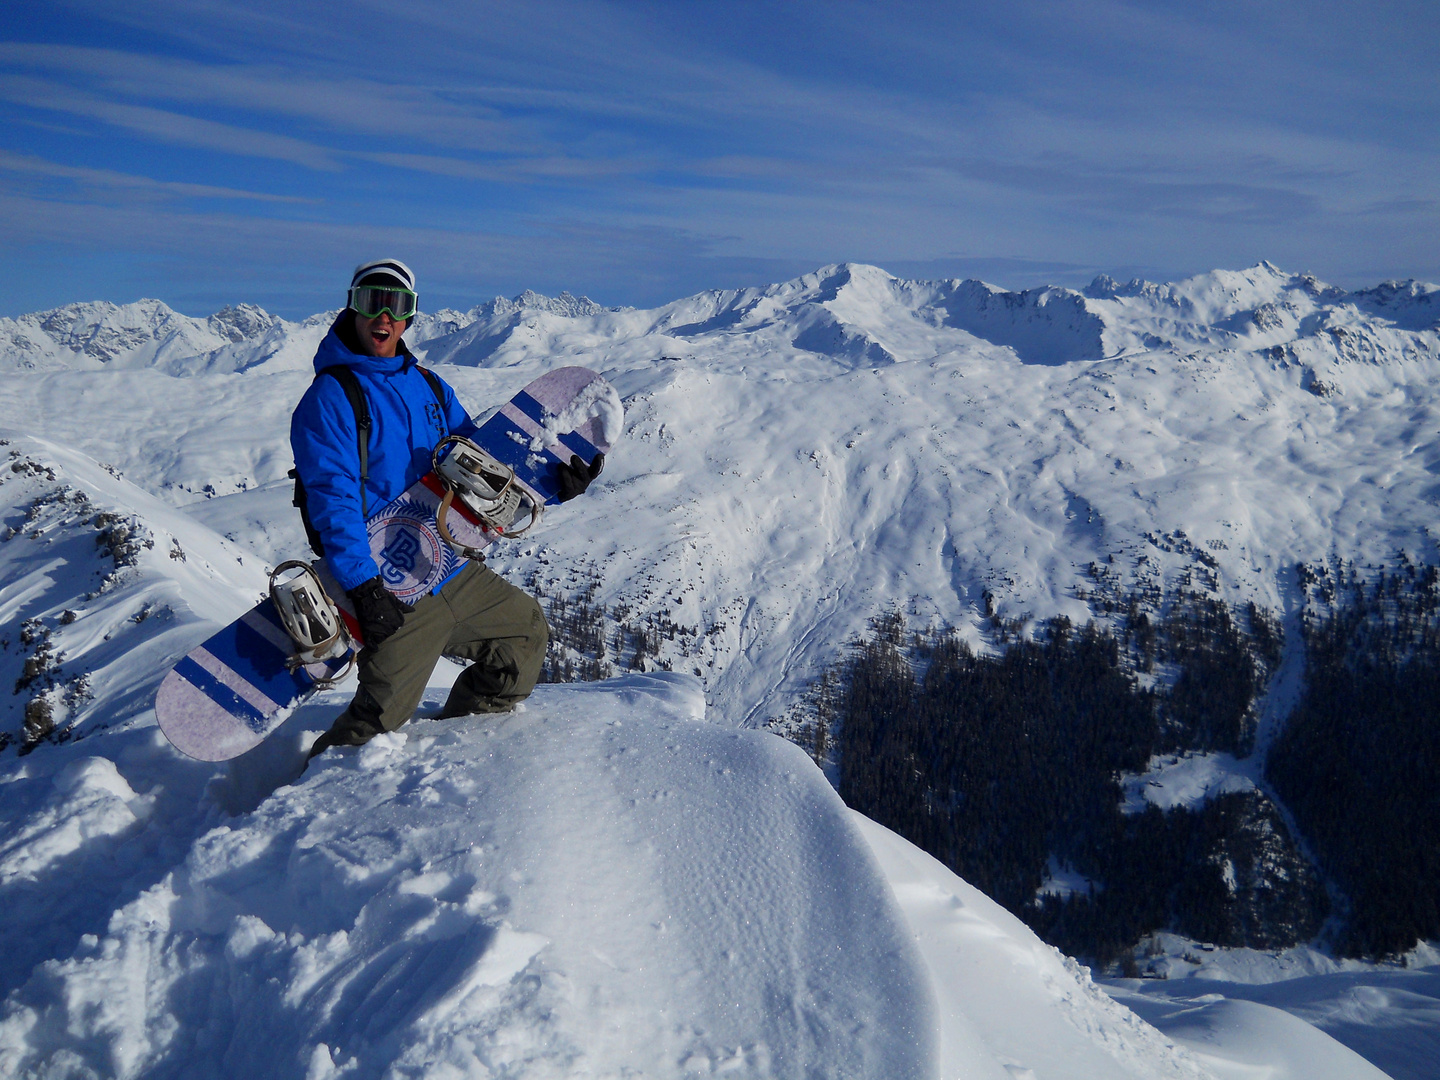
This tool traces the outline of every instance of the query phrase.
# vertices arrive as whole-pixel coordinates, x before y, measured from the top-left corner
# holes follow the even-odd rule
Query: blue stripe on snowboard
[[[292,671],[288,666],[290,650],[295,648],[272,601],[263,603],[253,610],[255,614],[263,618],[271,625],[286,644],[285,659],[281,662],[286,665],[286,673],[295,689],[291,697],[308,693],[314,685],[314,679],[303,667]],[[327,672],[332,675],[346,666],[354,650],[343,656],[322,661]],[[275,641],[252,627],[246,626],[247,632],[255,634],[274,649]],[[455,572],[464,567],[461,561]],[[268,695],[281,704],[286,703]],[[242,617],[239,624],[244,625]]]
[[[269,723],[268,718],[202,667],[194,660],[187,656],[175,666],[174,671],[226,712],[240,718],[257,733],[264,733]]]
[[[569,432],[560,436],[557,441],[562,445],[581,456],[588,464],[601,451],[577,432]],[[545,424],[545,411],[542,405],[530,395],[522,390],[512,399],[512,403],[524,414],[543,428]]]
[[[243,622],[232,625],[233,635],[218,635],[205,643],[205,647],[222,663],[238,673],[267,697],[284,707],[310,686],[309,679],[299,672],[290,673],[285,664],[287,656],[262,634]],[[283,629],[270,601],[255,608],[257,614]]]
[[[531,436],[502,414],[497,414],[484,424],[476,441],[498,460],[512,468],[519,477],[546,497],[547,502],[552,501],[559,490],[552,469],[536,470],[527,463],[532,453],[529,448]],[[558,463],[561,459],[547,448],[539,455],[549,462]],[[511,438],[511,431],[524,438],[522,443]]]
[[[558,441],[573,452],[580,455],[587,464],[593,461],[595,456],[600,453],[599,449],[582,436],[576,432],[569,432],[560,436]]]
[[[544,427],[545,411],[543,406],[526,391],[522,390],[512,398],[511,402],[516,408],[543,428]]]

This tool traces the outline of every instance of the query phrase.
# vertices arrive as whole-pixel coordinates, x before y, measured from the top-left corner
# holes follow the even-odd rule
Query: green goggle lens
[[[361,285],[352,287],[349,292],[349,307],[366,318],[374,318],[387,311],[394,320],[408,320],[416,314],[418,307],[418,297],[416,293],[403,289]]]

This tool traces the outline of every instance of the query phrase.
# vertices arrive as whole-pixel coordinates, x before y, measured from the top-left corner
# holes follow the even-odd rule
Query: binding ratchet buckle
[[[288,634],[297,647],[297,652],[288,658],[286,664],[291,671],[350,654],[349,661],[340,672],[315,679],[316,686],[327,687],[343,678],[355,662],[351,641],[337,609],[325,591],[317,574],[308,563],[292,559],[277,566],[270,576],[269,590],[272,601]]]
[[[456,497],[478,519],[485,530],[509,538],[517,538],[534,526],[541,518],[543,504],[516,478],[513,470],[464,436],[450,435],[438,443],[432,455],[432,467],[447,488],[436,513],[438,530],[443,540],[464,557],[473,558],[480,556],[479,549],[468,547],[455,540],[447,528],[446,521],[451,503]],[[522,512],[529,514],[523,525],[517,528],[513,525]]]

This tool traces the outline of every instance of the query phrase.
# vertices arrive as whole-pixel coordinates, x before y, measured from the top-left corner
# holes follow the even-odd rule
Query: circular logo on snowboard
[[[367,524],[371,550],[387,589],[402,601],[412,602],[432,590],[443,576],[446,549],[437,533],[434,517],[418,504],[401,502],[380,513]]]

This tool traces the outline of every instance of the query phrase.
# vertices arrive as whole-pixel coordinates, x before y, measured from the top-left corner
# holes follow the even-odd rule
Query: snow
[[[1434,1077],[1440,1056],[1440,955],[1432,944],[1422,944],[1400,960],[1377,964],[1337,958],[1306,944],[1272,952],[1244,948],[1224,949],[1164,932],[1151,935],[1146,979],[1101,979],[1103,989],[1180,1043],[1210,1056],[1233,1032],[1236,1042],[1227,1051],[1231,1073],[1263,1064],[1277,1075],[1304,1075],[1316,1053],[1353,1068],[1356,1076],[1376,1075],[1329,1044],[1303,1045],[1312,1036],[1257,1007],[1262,1006],[1313,1026],[1397,1080]],[[1279,1054],[1259,1052],[1264,1041],[1245,1033],[1261,1022],[1279,1024],[1274,1045],[1289,1047]],[[1225,1066],[1208,1065],[1218,1075],[1227,1075]],[[1247,1006],[1230,1014],[1227,1003]]]
[[[501,718],[417,722],[358,750],[326,756],[255,809],[198,836],[182,863],[113,913],[103,931],[83,938],[71,957],[44,962],[13,996],[0,1027],[0,1066],[7,1075],[329,1075],[609,1075],[920,1076],[943,1075],[1198,1076],[1202,1074],[1007,913],[896,836],[847,810],[803,752],[772,735],[706,724],[695,679],[659,674],[570,687],[541,687],[524,711]],[[69,809],[69,825],[37,816],[36,829],[57,844],[81,847],[73,821],[103,821],[106,811]],[[112,765],[90,758],[91,790],[124,796]],[[61,805],[76,781],[64,773],[53,782],[50,806]]]
[[[1019,920],[915,846],[859,814],[852,814],[884,871],[914,933],[940,1001],[941,1077],[1197,1077],[1206,1075],[1192,1060],[1093,985],[1085,969],[1037,939]]]
[[[1159,1033],[1099,990],[1082,969],[913,845],[845,808],[808,758],[773,735],[706,724],[695,680],[659,674],[539,690],[523,710],[508,717],[416,722],[361,749],[327,756],[256,806],[199,833],[173,867],[29,974],[8,954],[4,974],[16,986],[0,1020],[0,1069],[12,1076],[826,1075],[979,1077],[1195,1077],[1228,1075],[1214,1061],[1330,1061],[1327,1077],[1377,1075],[1315,1028],[1261,1005],[1238,1033],[1231,1023]],[[87,755],[29,786],[45,792],[16,849],[34,851],[18,874],[45,881],[44,859],[83,856],[141,826],[179,840],[186,815],[152,815],[108,759]],[[296,771],[317,707],[213,780],[202,807],[250,771],[267,787],[277,768]]]
[[[1054,896],[1064,898],[1101,891],[1103,886],[1082,874],[1052,854],[1047,861],[1045,877],[1036,894],[1040,896]]]
[[[1305,1022],[1280,1009],[1241,1000],[1229,1000],[1217,995],[1206,995],[1177,1007],[1141,1008],[1141,1013],[1167,1034],[1188,1046],[1199,1060],[1220,1080],[1244,1080],[1259,1074],[1279,1080],[1339,1080],[1344,1077],[1380,1080],[1387,1075]]]
[[[1128,784],[1130,807],[1189,805],[1259,779],[1264,753],[1298,687],[1296,562],[1437,555],[1434,525],[1440,291],[1412,281],[1349,294],[1266,264],[1163,285],[1140,282],[1012,293],[978,282],[903,282],[876,268],[844,263],[774,286],[706,293],[645,312],[532,295],[422,317],[411,342],[481,412],[545,370],[574,362],[603,370],[625,400],[625,431],[592,490],[490,560],[503,574],[553,590],[596,584],[595,600],[695,628],[660,648],[676,672],[538,692],[524,711],[498,721],[418,722],[360,751],[328,755],[299,777],[302,746],[342,708],[347,688],[316,698],[251,755],[220,769],[177,758],[155,729],[150,700],[172,661],[255,601],[269,565],[306,551],[290,495],[287,425],[332,312],[293,324],[243,306],[197,321],[159,304],[74,306],[0,323],[0,434],[13,469],[0,472],[1,676],[20,677],[19,623],[38,618],[49,633],[54,716],[77,737],[0,758],[1,1074],[30,1076],[807,1075],[1064,1077],[1250,1075],[1436,1076],[1436,955],[1418,950],[1408,971],[1342,963],[1303,947],[1277,957],[1170,943],[1164,981],[1104,984],[1154,1026],[1143,1024],[1014,919],[905,842],[848,812],[802,752],[753,729],[784,708],[886,603],[980,641],[986,592],[1008,618],[1084,617],[1092,560],[1134,585],[1214,572],[1217,596],[1264,606],[1285,621],[1289,643],[1250,760],[1204,755],[1159,759]],[[137,540],[124,566],[106,552],[102,514]],[[441,663],[428,702],[435,705],[458,669]],[[1085,888],[1055,866],[1054,887]]]
[[[580,1075],[1206,1077],[1194,1059],[1097,989],[1083,969],[1039,941],[1023,924],[912,845],[843,806],[805,754],[771,734],[707,724],[695,679],[662,673],[539,690],[523,710],[507,717],[415,722],[360,749],[327,755],[249,812],[225,818],[191,842],[182,860],[78,940],[73,953],[40,963],[12,994],[0,1023],[0,1071],[14,1076],[234,1076]],[[25,842],[68,855],[134,827],[134,793],[105,758],[87,757],[53,777]],[[300,720],[274,737],[296,751],[313,736]],[[234,774],[273,771],[284,754],[235,763]],[[149,816],[151,829],[177,826]]]
[[[1229,753],[1189,753],[1153,757],[1145,774],[1123,776],[1121,782],[1124,795],[1122,810],[1127,813],[1138,813],[1151,804],[1164,811],[1179,807],[1194,809],[1217,795],[1255,790],[1256,782],[1246,771],[1256,766],[1255,758],[1240,762]]]
[[[1201,568],[1190,550],[1157,548],[1148,538],[1180,531],[1216,565],[1222,594],[1290,616],[1297,601],[1291,569],[1338,552],[1363,561],[1390,557],[1396,548],[1430,556],[1436,414],[1429,392],[1440,360],[1440,334],[1424,322],[1429,287],[1395,286],[1391,306],[1262,266],[1164,286],[1011,294],[974,282],[904,282],[873,268],[846,264],[767,288],[703,294],[648,311],[531,302],[437,319],[414,345],[478,409],[493,406],[543,370],[574,362],[602,369],[626,399],[626,434],[592,495],[523,543],[497,552],[495,565],[522,580],[549,567],[591,566],[601,585],[596,598],[711,632],[675,665],[702,672],[711,704],[735,722],[780,715],[812,676],[885,604],[918,601],[917,616],[955,624],[976,642],[986,591],[1007,616],[1089,615],[1075,591],[1090,584],[1086,567],[1116,556],[1121,576],[1139,582]],[[327,316],[271,327],[229,366],[145,366],[143,349],[95,371],[51,345],[52,364],[0,385],[0,420],[119,467],[128,479],[278,562],[304,546],[288,502],[288,413],[311,376],[309,359]]]
[[[1105,989],[1149,1022],[1191,1050],[1217,1076],[1251,1076],[1257,1066],[1271,1069],[1270,1076],[1303,1078],[1332,1076],[1417,1078],[1433,1076],[1440,1053],[1440,974],[1433,965],[1427,970],[1376,969],[1338,970],[1317,956],[1317,966],[1332,967],[1328,972],[1252,982],[1225,980],[1214,967],[1197,969],[1187,978],[1159,982],[1131,980],[1106,982]],[[1250,976],[1258,964],[1271,957],[1252,958]]]

